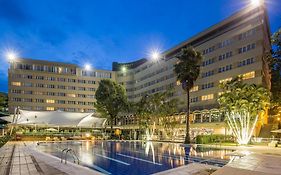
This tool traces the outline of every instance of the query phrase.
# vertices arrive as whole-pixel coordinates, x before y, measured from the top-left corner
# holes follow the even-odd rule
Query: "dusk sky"
[[[157,48],[163,51],[172,47],[205,29],[217,23],[247,5],[249,0],[139,0],[108,0],[104,1],[92,0],[0,0],[0,49],[1,53],[0,58],[0,91],[7,92],[8,86],[7,73],[8,63],[4,53],[8,50],[16,50],[19,57],[37,59],[74,63],[82,66],[86,63],[90,63],[93,67],[101,69],[111,69],[112,61],[125,62],[132,61],[140,58],[147,57],[150,51]],[[281,27],[281,0],[267,0],[271,29],[271,33]]]

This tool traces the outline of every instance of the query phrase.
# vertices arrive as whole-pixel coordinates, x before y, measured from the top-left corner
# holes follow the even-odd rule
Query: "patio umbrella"
[[[281,133],[281,129],[277,129],[279,130],[274,130],[270,132],[277,133]]]
[[[49,128],[45,130],[48,131],[54,131],[52,132],[59,131],[57,129],[53,128]]]

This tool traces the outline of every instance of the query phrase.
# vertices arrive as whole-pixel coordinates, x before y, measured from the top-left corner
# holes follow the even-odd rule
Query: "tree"
[[[5,112],[7,112],[8,104],[8,97],[6,93],[0,93],[0,111]]]
[[[157,125],[159,129],[160,128],[163,128],[169,130],[170,130],[174,123],[171,121],[173,121],[171,115],[177,112],[177,108],[178,100],[174,98],[171,98],[172,91],[168,90],[170,91],[161,92],[150,95],[146,95],[142,97],[140,101],[135,104],[134,111],[135,114],[138,118],[139,126],[146,131],[147,140],[153,139],[152,138]]]
[[[127,98],[125,91],[125,89],[120,85],[112,81],[112,80],[105,79],[100,81],[99,86],[95,94],[96,100],[95,104],[94,104],[97,111],[98,112],[104,117],[108,118],[110,122],[111,130],[113,127],[113,122],[117,117],[120,112],[125,111],[128,105]]]
[[[226,115],[226,121],[231,129],[239,144],[248,144],[251,137],[254,129],[258,120],[269,105],[270,101],[270,94],[269,90],[260,85],[251,84],[247,84],[242,82],[241,78],[236,78],[228,82],[220,84],[220,87],[225,91],[219,96],[218,101],[221,107],[222,111],[224,111]]]
[[[189,144],[190,142],[190,136],[189,132],[190,128],[189,125],[190,105],[190,91],[193,86],[194,86],[194,82],[196,81],[199,76],[200,72],[200,65],[202,58],[203,60],[201,53],[196,51],[194,48],[190,47],[186,48],[183,48],[178,56],[178,61],[175,65],[175,69],[174,70],[177,75],[177,79],[182,85],[183,90],[186,92],[187,96],[186,101],[187,99],[186,112],[186,134],[184,143]]]
[[[272,40],[271,38],[272,46],[272,52],[270,56],[272,56],[271,59],[270,65],[271,69],[271,85],[272,99],[272,103],[274,108],[281,106],[281,30],[280,28],[277,32],[272,35]]]

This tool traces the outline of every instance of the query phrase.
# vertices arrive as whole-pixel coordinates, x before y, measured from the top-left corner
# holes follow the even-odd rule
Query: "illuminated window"
[[[46,103],[55,103],[55,100],[49,99],[48,100],[47,98]]]
[[[191,92],[193,92],[198,91],[199,87],[197,86],[193,86],[190,91]]]
[[[12,82],[11,84],[14,86],[21,86],[21,82]]]
[[[232,77],[224,79],[223,79],[218,82],[220,83],[225,83],[232,80]]]
[[[76,95],[74,94],[67,94],[68,97],[76,97]]]
[[[54,107],[46,107],[46,110],[49,111],[54,111]]]
[[[253,71],[251,72],[249,72],[242,75],[242,79],[245,80],[250,79],[255,77],[255,72]]]
[[[203,101],[208,100],[210,100],[214,98],[214,95],[212,94],[207,94],[209,95],[205,95],[201,97],[202,102]]]

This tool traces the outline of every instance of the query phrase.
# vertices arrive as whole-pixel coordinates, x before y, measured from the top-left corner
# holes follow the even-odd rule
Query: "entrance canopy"
[[[35,111],[19,110],[20,115],[19,113],[18,119],[16,115],[14,121],[15,124],[24,125],[36,125],[34,124],[41,126],[52,126],[71,127],[75,127],[94,128],[100,128],[104,127],[106,120],[105,118],[101,118],[97,117],[94,116],[94,113],[79,113],[73,112],[51,111]],[[13,119],[14,115],[12,115],[8,117],[3,117],[1,118],[9,122],[13,122]]]

